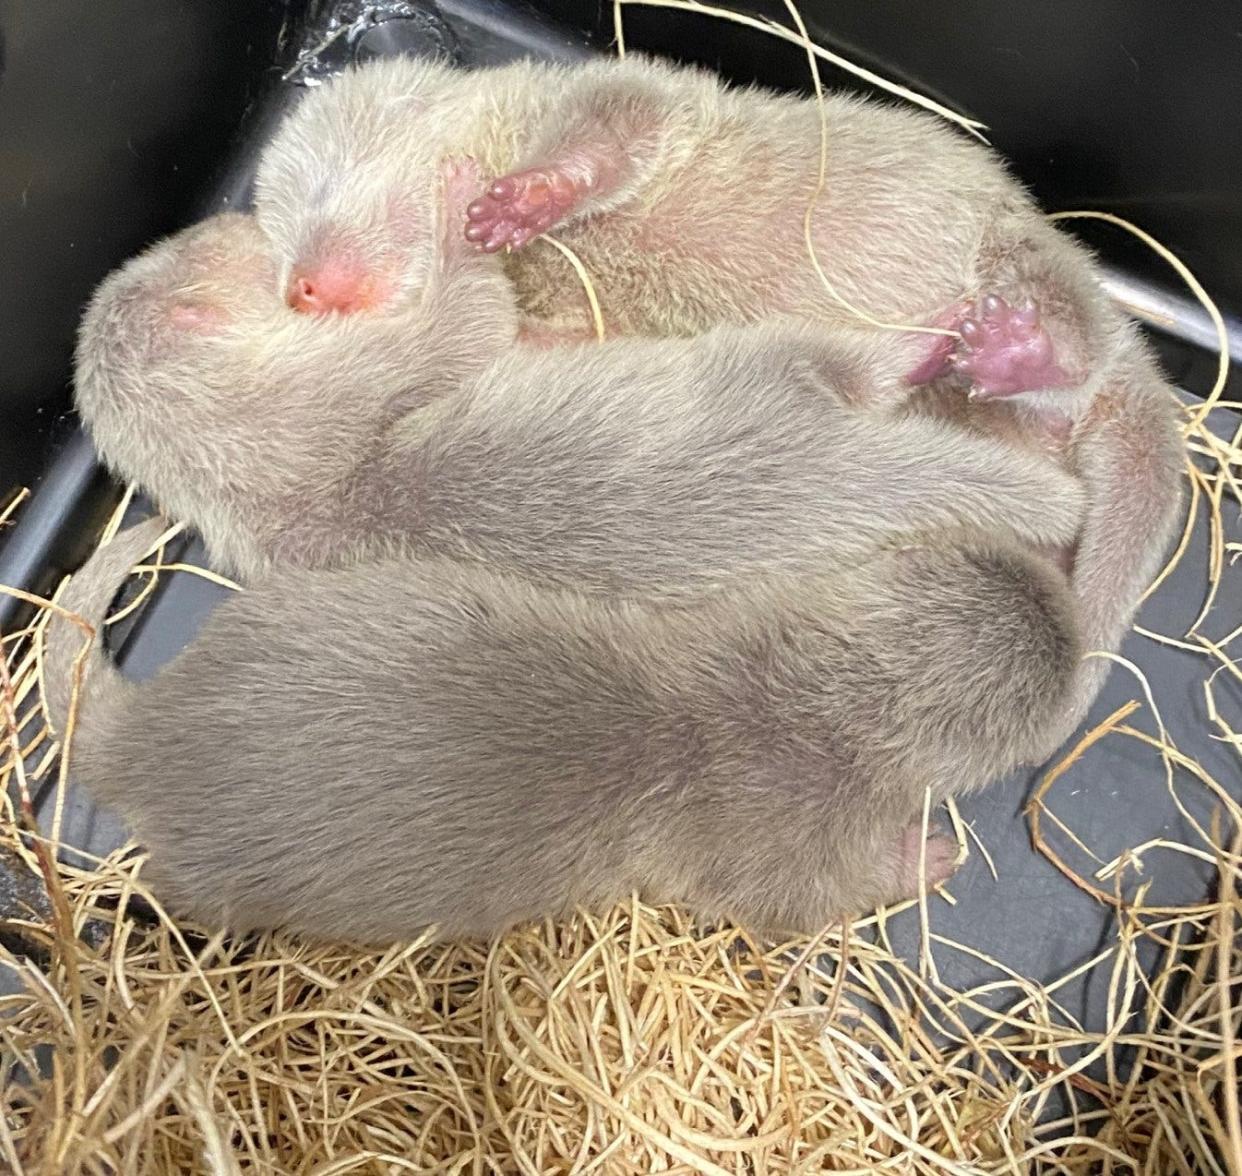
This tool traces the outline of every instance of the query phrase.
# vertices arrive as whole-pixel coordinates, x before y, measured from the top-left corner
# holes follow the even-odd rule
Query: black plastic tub
[[[94,283],[144,244],[214,208],[245,205],[254,158],[275,118],[308,85],[352,59],[381,52],[441,53],[469,67],[525,54],[572,58],[609,48],[612,5],[544,0],[542,10],[481,0],[371,4],[117,0],[103,7],[76,0],[10,0],[0,15],[0,503],[20,485],[34,491],[0,541],[0,583],[42,592],[84,556],[117,496],[67,410],[73,325]],[[1174,10],[1163,0],[1118,0],[1081,6],[804,0],[801,8],[815,38],[851,59],[990,124],[992,139],[1049,207],[1108,208],[1141,223],[1190,263],[1232,321],[1242,305],[1242,11],[1223,1]],[[997,786],[962,807],[1001,865],[996,883],[973,858],[954,885],[959,902],[937,914],[946,934],[978,945],[1032,981],[1057,976],[1093,952],[1108,918],[1029,847],[1026,824],[1016,816],[1030,792],[1027,779]],[[806,61],[801,49],[711,18],[659,9],[626,8],[627,46],[716,67],[731,78],[806,90]],[[1171,376],[1195,396],[1212,382],[1211,326],[1165,263],[1113,228],[1087,233],[1110,267],[1110,281],[1155,323]],[[1171,803],[1158,760],[1122,746],[1094,759],[1080,818],[1102,851],[1119,851],[1151,836],[1179,837],[1186,824]],[[1178,744],[1237,788],[1233,753],[1206,736],[1195,655],[1134,639],[1127,651],[1161,687],[1166,722]],[[119,651],[127,671],[145,677],[183,645],[223,591],[195,577],[176,577],[146,610]],[[1173,584],[1144,610],[1143,624],[1167,632],[1183,631],[1201,606],[1208,538],[1200,527]],[[114,847],[122,830],[84,799],[73,798],[65,831],[72,844],[98,852]],[[1188,858],[1173,860],[1158,882],[1163,902],[1186,901],[1206,891],[1212,869]],[[1059,993],[1064,1004],[1087,1024],[1100,1023],[1106,992],[1082,985]],[[1097,719],[1136,694],[1135,683],[1118,670],[1095,708]],[[961,955],[941,961],[942,977],[953,986],[978,978],[979,964]],[[1242,623],[1242,601],[1221,600],[1216,626],[1222,633]],[[22,605],[0,595],[0,629],[16,624]],[[825,67],[828,85],[860,86],[847,72]],[[897,926],[897,942],[913,943],[914,927]],[[1231,433],[1239,422],[1222,410],[1220,428]],[[202,561],[195,543],[185,558]]]
[[[218,207],[244,203],[253,160],[273,119],[304,87],[351,60],[382,52],[439,52],[472,66],[523,54],[570,58],[608,49],[613,32],[611,4],[542,0],[538,10],[520,3],[329,0],[117,0],[103,7],[80,0],[9,0],[0,15],[0,504],[19,486],[38,489],[17,527],[0,536],[0,582],[35,590],[80,561],[113,496],[67,412],[73,330],[89,292],[108,271],[153,238]],[[1227,313],[1242,310],[1242,17],[1229,2],[1203,3],[1175,15],[1158,0],[1114,0],[1087,6],[1035,5],[1008,11],[982,0],[948,4],[807,1],[801,8],[813,36],[861,64],[989,124],[991,139],[1049,208],[1106,208],[1136,220],[1175,250],[1199,275]],[[737,81],[806,90],[807,64],[801,48],[710,16],[637,6],[624,8],[628,46],[715,68]],[[1085,223],[1076,229],[1100,248],[1128,296],[1157,322],[1171,375],[1191,388],[1207,386],[1211,326],[1164,262],[1118,229]],[[867,89],[856,77],[826,64],[826,83]],[[787,20],[781,0],[747,9]],[[19,604],[0,599],[0,624],[11,623]]]

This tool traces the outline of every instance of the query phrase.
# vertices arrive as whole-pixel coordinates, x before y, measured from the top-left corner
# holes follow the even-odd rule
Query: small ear
[[[441,200],[440,213],[441,240],[446,262],[470,255],[471,251],[465,238],[466,208],[483,191],[483,174],[476,160],[469,157],[443,159],[439,166]]]
[[[483,185],[483,178],[480,166],[472,157],[457,157],[442,160],[440,164],[440,175],[451,203],[459,203],[462,208],[471,201]]]

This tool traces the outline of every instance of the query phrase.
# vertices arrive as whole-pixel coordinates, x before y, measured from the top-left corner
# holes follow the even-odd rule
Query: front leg
[[[580,152],[576,155],[567,155],[553,163],[508,174],[489,185],[484,194],[468,205],[465,237],[483,252],[495,252],[506,246],[517,248],[574,214],[593,193],[608,189],[612,167],[608,162],[587,152]]]
[[[557,99],[558,114],[546,126],[534,128],[523,165],[493,180],[468,207],[465,238],[481,251],[494,252],[506,247],[518,248],[543,233],[573,219],[609,211],[629,201],[663,165],[677,105],[662,74],[639,66],[610,63],[610,68],[589,70],[574,80]]]
[[[390,417],[419,407],[430,400],[452,392],[478,376],[493,361],[516,344],[520,327],[516,294],[499,258],[480,256],[468,244],[462,234],[468,204],[482,179],[474,159],[451,158],[441,161],[437,255],[428,280],[415,304],[395,323],[404,333],[407,351],[418,359],[407,362],[400,395],[392,400]],[[411,346],[417,336],[418,347]]]

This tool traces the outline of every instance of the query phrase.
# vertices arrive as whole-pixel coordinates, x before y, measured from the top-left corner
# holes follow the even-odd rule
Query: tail
[[[1129,632],[1142,596],[1160,570],[1185,511],[1183,484],[1186,453],[1171,389],[1144,348],[1137,344],[1096,398],[1097,412],[1085,422],[1078,445],[1081,476],[1092,494],[1074,562],[1072,583],[1083,609],[1085,650],[1115,653]],[[1077,695],[1065,718],[1065,737],[1085,718],[1112,666],[1098,656],[1083,663]]]
[[[152,518],[117,534],[110,543],[97,549],[69,583],[47,625],[42,663],[42,694],[49,724],[63,741],[75,700],[77,713],[93,712],[104,695],[116,692],[124,679],[106,658],[102,648],[102,626],[111,603],[130,569],[149,552],[168,525],[163,519]],[[89,634],[80,621],[90,626],[94,634]]]

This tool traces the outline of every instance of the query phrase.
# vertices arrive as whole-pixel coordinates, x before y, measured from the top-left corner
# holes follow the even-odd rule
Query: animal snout
[[[367,308],[375,302],[374,284],[360,267],[341,262],[328,262],[312,269],[297,270],[292,274],[286,292],[286,302],[294,310],[300,313],[320,315],[329,313],[350,314]]]

